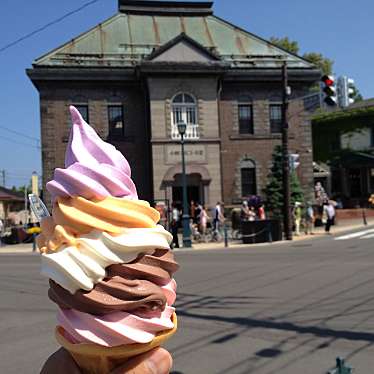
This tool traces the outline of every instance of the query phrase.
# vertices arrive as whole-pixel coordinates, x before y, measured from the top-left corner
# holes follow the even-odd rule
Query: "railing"
[[[186,130],[186,132],[184,138],[185,140],[192,139],[199,139],[199,125],[197,124],[188,124]],[[172,125],[172,130],[171,135],[172,139],[178,140],[180,139],[180,135],[178,131],[178,127],[174,125]]]

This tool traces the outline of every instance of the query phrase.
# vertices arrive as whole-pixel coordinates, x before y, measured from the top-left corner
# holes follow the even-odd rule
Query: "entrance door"
[[[362,193],[361,178],[361,171],[358,167],[354,169],[349,169],[348,176],[349,179],[350,197],[361,197]]]
[[[186,179],[187,185],[187,197],[188,203],[189,205],[192,199],[195,202],[204,203],[203,186],[200,174],[188,174]],[[174,177],[174,183],[172,187],[172,201],[181,207],[182,207],[183,201],[182,176],[181,174],[176,174]]]
[[[195,202],[200,202],[201,200],[200,191],[200,187],[198,186],[187,186],[187,200],[189,205],[192,199]],[[183,202],[183,188],[180,186],[176,186],[172,188],[172,194],[173,202],[181,206],[182,208]]]

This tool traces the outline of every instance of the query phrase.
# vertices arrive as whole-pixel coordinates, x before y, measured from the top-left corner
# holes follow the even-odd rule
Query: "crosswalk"
[[[358,238],[359,239],[370,239],[374,238],[374,229],[367,229],[369,230],[364,230],[348,234],[340,236],[334,238],[334,240],[345,240]]]

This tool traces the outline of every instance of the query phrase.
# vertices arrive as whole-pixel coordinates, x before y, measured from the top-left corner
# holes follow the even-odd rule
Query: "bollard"
[[[36,235],[34,232],[32,235],[33,240],[32,251],[35,252],[36,250]]]
[[[362,210],[363,224],[366,226],[368,223],[367,222],[365,209]]]
[[[228,238],[227,225],[228,224],[224,223],[224,247],[228,247]]]
[[[272,234],[271,227],[272,229],[271,225],[271,221],[269,220],[267,224],[268,241],[270,243],[272,243]]]
[[[352,374],[353,372],[353,371],[352,367],[348,366],[345,365],[345,361],[343,358],[339,357],[336,360],[336,368],[329,371],[328,372],[327,374]]]

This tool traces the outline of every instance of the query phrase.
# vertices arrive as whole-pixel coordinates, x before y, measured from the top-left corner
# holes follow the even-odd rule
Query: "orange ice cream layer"
[[[87,234],[93,230],[105,231],[114,235],[120,234],[123,228],[155,228],[160,218],[159,212],[150,206],[148,202],[141,200],[134,200],[112,197],[108,197],[103,200],[92,201],[81,197],[72,197],[66,198],[58,197],[53,207],[52,216],[43,220],[41,225],[42,233],[38,238],[38,246],[43,253],[47,250],[53,251],[62,244],[74,245],[76,236]]]

